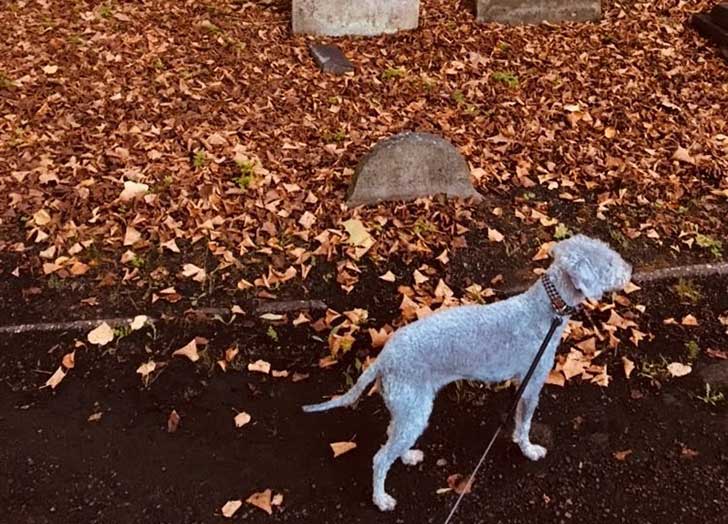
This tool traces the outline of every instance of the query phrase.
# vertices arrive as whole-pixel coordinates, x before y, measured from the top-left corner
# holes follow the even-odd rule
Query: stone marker
[[[477,17],[480,21],[489,22],[496,22],[508,24],[536,24],[546,21],[550,22],[571,21],[582,21],[595,20],[601,18],[601,0],[477,0]]]
[[[453,145],[441,138],[431,134],[407,132],[396,135],[380,142],[362,159],[357,167],[348,193],[347,204],[351,206],[397,200],[410,200],[420,197],[443,193],[452,197],[473,197],[480,201],[480,195],[471,184],[468,164]]]
[[[372,36],[417,28],[419,19],[419,0],[292,0],[292,24],[294,33],[308,33],[331,36],[354,35]]]
[[[337,46],[313,43],[309,45],[309,49],[318,67],[324,72],[340,75],[353,71],[355,66],[347,59],[343,53]]]

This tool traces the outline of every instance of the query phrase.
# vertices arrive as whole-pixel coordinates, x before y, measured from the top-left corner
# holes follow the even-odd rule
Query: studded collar
[[[567,304],[560,295],[548,274],[544,273],[541,277],[541,281],[550,300],[552,307],[557,315],[562,316],[570,316],[578,313],[580,309],[579,306],[574,307]]]

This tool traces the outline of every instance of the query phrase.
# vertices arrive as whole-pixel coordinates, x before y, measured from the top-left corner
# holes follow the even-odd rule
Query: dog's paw
[[[385,492],[380,495],[374,495],[373,500],[374,504],[382,511],[393,511],[396,505],[396,500]]]
[[[529,459],[533,461],[539,460],[545,457],[547,453],[547,449],[539,445],[529,443],[521,446],[521,449],[524,455]]]
[[[416,465],[420,463],[424,460],[424,453],[420,450],[414,449],[410,449],[402,455],[401,460],[406,465],[412,466]]]

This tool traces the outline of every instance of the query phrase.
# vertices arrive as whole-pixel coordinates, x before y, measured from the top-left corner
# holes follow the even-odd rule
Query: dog
[[[305,412],[317,412],[353,404],[372,381],[378,380],[379,390],[391,415],[387,441],[375,455],[373,461],[373,502],[381,511],[392,511],[397,501],[384,490],[387,472],[398,457],[407,465],[414,465],[424,460],[423,452],[411,448],[426,428],[436,394],[445,385],[458,380],[477,380],[491,383],[512,380],[520,383],[529,368],[556,314],[567,319],[584,299],[599,300],[604,293],[623,289],[631,279],[632,267],[604,242],[580,234],[554,244],[551,251],[554,260],[541,279],[522,294],[488,305],[464,305],[440,311],[397,330],[388,341],[375,362],[366,369],[348,393],[327,402],[302,407]],[[540,392],[553,365],[556,351],[567,322],[562,322],[553,335],[540,362],[525,389],[516,410],[513,440],[528,459],[539,460],[548,453],[545,448],[530,441],[531,420],[538,403]]]

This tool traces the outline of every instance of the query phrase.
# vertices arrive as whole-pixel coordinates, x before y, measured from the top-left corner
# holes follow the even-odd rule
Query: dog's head
[[[599,300],[605,292],[623,289],[631,281],[632,267],[617,252],[613,250],[604,242],[579,234],[555,244],[550,252],[554,258],[554,264],[564,271],[577,291],[590,300]]]

